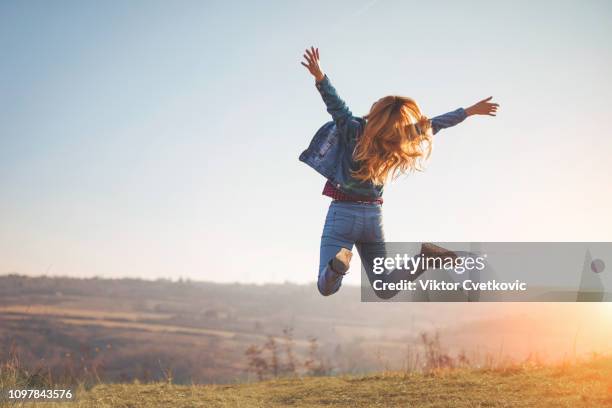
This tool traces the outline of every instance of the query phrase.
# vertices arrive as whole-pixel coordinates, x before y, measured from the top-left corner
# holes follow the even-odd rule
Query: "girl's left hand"
[[[492,96],[478,102],[475,104],[465,109],[468,116],[475,115],[483,115],[496,116],[496,114],[499,104],[491,102]]]
[[[307,63],[301,62],[302,65],[306,67],[309,71],[315,78],[317,82],[321,81],[324,77],[324,74],[320,67],[319,62],[319,52],[318,48],[311,47],[311,50],[306,49],[305,52],[306,52],[303,56]]]

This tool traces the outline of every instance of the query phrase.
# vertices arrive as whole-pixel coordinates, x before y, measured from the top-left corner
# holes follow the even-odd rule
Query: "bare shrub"
[[[264,348],[256,345],[250,345],[245,352],[247,357],[248,361],[247,373],[252,371],[257,377],[259,381],[263,380],[269,371],[269,367],[267,361],[263,355]]]
[[[246,349],[245,354],[247,358],[247,373],[253,373],[260,380],[268,378],[289,377],[304,375],[317,376],[328,375],[332,373],[332,365],[329,359],[325,358],[322,354],[320,350],[317,338],[313,337],[309,338],[308,343],[308,348],[304,351],[305,357],[302,364],[296,356],[296,343],[293,336],[293,328],[284,328],[280,339],[271,335],[268,336],[265,342],[261,345],[252,344]]]
[[[307,375],[312,376],[321,376],[328,375],[332,372],[332,367],[329,361],[321,357],[320,355],[318,342],[316,337],[309,338],[308,356],[303,365]]]
[[[297,364],[296,359],[294,353],[295,344],[293,336],[293,328],[283,328],[283,336],[284,346],[286,358],[286,362],[283,368],[283,374],[288,375],[295,375],[298,373],[296,372]]]
[[[443,349],[440,340],[439,331],[432,335],[431,335],[424,332],[419,335],[420,342],[424,350],[424,370],[429,371],[446,368],[454,368],[456,364],[455,360]]]

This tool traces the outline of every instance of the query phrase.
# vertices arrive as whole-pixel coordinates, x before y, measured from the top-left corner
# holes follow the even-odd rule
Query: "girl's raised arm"
[[[488,97],[465,109],[461,108],[435,117],[431,119],[433,133],[435,134],[442,129],[454,126],[463,121],[467,117],[475,115],[482,115],[495,116],[499,105],[498,103],[491,102],[492,97]]]
[[[338,95],[335,89],[331,84],[330,79],[322,72],[319,62],[319,52],[318,48],[311,47],[311,49],[306,49],[303,56],[306,61],[301,63],[314,77],[316,81],[316,86],[320,93],[326,106],[327,110],[330,114],[338,127],[345,126],[350,120],[352,114],[346,104]]]

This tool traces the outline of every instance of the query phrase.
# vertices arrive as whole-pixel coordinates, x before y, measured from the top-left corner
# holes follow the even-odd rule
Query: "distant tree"
[[[283,335],[284,345],[286,357],[286,363],[283,371],[285,374],[294,375],[297,373],[296,370],[297,365],[296,360],[294,353],[295,342],[293,336],[293,328],[289,327],[283,328]]]
[[[250,345],[245,352],[248,360],[248,365],[247,372],[252,372],[256,375],[259,380],[263,380],[265,376],[269,369],[268,364],[266,360],[263,356],[263,347],[259,347],[255,345]]]
[[[316,337],[309,338],[308,356],[304,363],[304,367],[307,375],[314,376],[319,376],[326,375],[330,374],[332,368],[330,363],[322,359],[319,354],[319,348],[318,341]]]
[[[438,332],[432,335],[422,332],[420,335],[420,341],[424,350],[425,366],[426,371],[443,368],[451,368],[455,366],[455,361],[443,348],[440,341],[440,337]]]
[[[278,346],[274,337],[270,335],[268,339],[264,345],[264,348],[268,350],[270,354],[270,362],[269,367],[273,376],[276,377],[279,375],[279,371],[280,367],[279,362],[279,357]]]

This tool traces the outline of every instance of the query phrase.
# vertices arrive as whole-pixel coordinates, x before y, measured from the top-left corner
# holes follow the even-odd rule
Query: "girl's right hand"
[[[319,62],[319,52],[318,48],[311,47],[311,50],[306,49],[305,52],[306,52],[303,56],[307,63],[301,62],[302,65],[307,68],[310,73],[314,76],[317,82],[321,81],[324,77],[324,74],[320,67]]]

